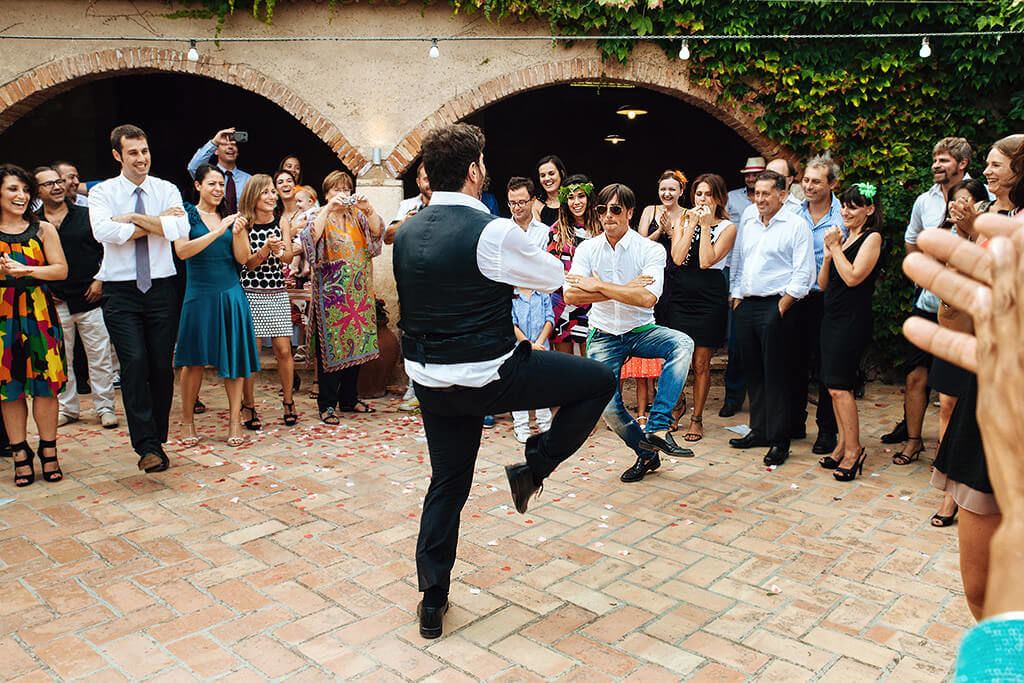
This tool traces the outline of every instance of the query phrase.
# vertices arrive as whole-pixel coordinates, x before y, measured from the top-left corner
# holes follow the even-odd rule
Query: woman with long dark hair
[[[670,270],[670,298],[666,313],[666,325],[685,333],[693,339],[695,347],[692,363],[694,374],[693,395],[694,401],[693,410],[684,440],[691,442],[699,441],[703,436],[703,413],[710,385],[710,363],[713,351],[725,342],[728,311],[728,290],[722,269],[735,241],[737,229],[726,213],[727,187],[722,176],[706,173],[697,177],[691,188],[692,207],[673,228],[671,239],[671,258],[677,268]]]
[[[236,264],[243,265],[249,256],[243,233],[230,230],[239,214],[224,215],[224,176],[217,167],[204,163],[196,171],[194,184],[198,195],[197,203],[183,205],[190,222],[190,236],[174,241],[175,253],[186,262],[187,282],[180,317],[174,364],[181,368],[183,446],[192,447],[199,441],[193,418],[195,400],[199,393],[205,366],[213,366],[224,382],[229,404],[229,429],[227,441],[228,446],[240,446],[244,441],[241,430],[240,413],[244,381],[260,368],[249,303],[240,283]]]
[[[558,217],[551,229],[547,250],[562,260],[566,273],[570,270],[575,249],[586,239],[600,234],[602,229],[592,201],[593,185],[585,175],[575,174],[568,177],[558,193],[559,201]],[[560,289],[550,295],[555,319],[555,328],[549,339],[554,350],[572,354],[574,342],[585,348],[588,331],[587,314],[590,305],[576,306],[566,303]]]
[[[871,339],[873,330],[871,304],[875,283],[880,266],[882,214],[876,186],[868,183],[856,183],[839,195],[846,237],[837,225],[829,228],[824,237],[825,250],[823,264],[818,274],[818,285],[824,292],[824,310],[820,336],[822,381],[831,395],[838,429],[837,445],[832,454],[818,461],[823,468],[832,469],[834,478],[839,481],[851,481],[862,472],[867,450],[860,445],[859,422],[854,394],[861,359]]]
[[[289,170],[279,170],[273,176],[274,182],[274,186],[278,196],[278,205],[276,211],[277,215],[288,217],[290,224],[296,216],[300,213],[296,196],[298,187],[294,176]]]
[[[68,269],[56,228],[48,222],[42,222],[30,209],[37,190],[35,179],[23,168],[4,163],[0,168],[0,275],[3,285],[0,291],[0,396],[3,420],[11,444],[8,452],[13,456],[15,486],[24,488],[35,481],[34,454],[26,442],[28,411],[26,396],[32,396],[32,415],[39,431],[38,454],[44,481],[56,482],[63,478],[56,450],[58,395],[63,389],[66,379],[66,362],[62,330],[53,300],[45,282],[66,279]]]
[[[548,155],[541,158],[537,163],[537,186],[539,195],[535,201],[533,209],[534,218],[548,226],[553,226],[558,217],[560,204],[559,193],[560,188],[566,179],[566,169],[560,158],[554,155]]]
[[[293,155],[288,155],[282,159],[278,166],[277,171],[287,171],[291,173],[297,186],[302,183],[302,176],[301,163],[297,156]]]

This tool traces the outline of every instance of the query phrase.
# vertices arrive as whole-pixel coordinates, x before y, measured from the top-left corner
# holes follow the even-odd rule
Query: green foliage
[[[1024,1],[996,0],[986,3],[915,4],[907,3],[786,2],[731,0],[447,0],[455,14],[481,13],[489,22],[535,20],[547,23],[553,36],[609,35],[690,37],[691,59],[687,62],[691,83],[719,90],[721,107],[763,112],[756,124],[767,137],[805,157],[828,149],[842,165],[844,180],[877,183],[885,208],[888,261],[875,298],[875,332],[883,368],[899,357],[899,326],[911,306],[911,286],[900,270],[904,229],[914,197],[930,185],[930,151],[935,141],[950,134],[969,138],[978,155],[970,170],[979,176],[982,158],[993,141],[1008,133],[1024,130],[1024,87],[1018,77],[1024,63],[1019,36],[954,38],[935,34],[973,30],[1024,30]],[[920,39],[753,40],[701,41],[699,35],[931,33],[932,57],[919,58]],[[238,8],[268,23],[283,0],[192,0],[220,22]],[[604,60],[627,61],[636,40],[597,40]],[[670,60],[677,60],[679,40],[661,40],[661,46]]]

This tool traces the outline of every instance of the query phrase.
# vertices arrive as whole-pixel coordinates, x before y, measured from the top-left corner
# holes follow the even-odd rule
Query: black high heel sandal
[[[243,404],[241,407],[240,411],[249,411],[251,415],[250,419],[243,421],[244,426],[251,431],[259,431],[262,427],[262,422],[255,410],[255,406],[247,406]]]
[[[866,449],[863,447],[854,466],[848,469],[840,467],[837,467],[833,473],[834,478],[838,481],[846,482],[854,480],[858,474],[863,474],[863,464],[866,458]]]
[[[948,527],[953,524],[957,515],[959,507],[957,505],[951,515],[947,516],[943,516],[937,513],[931,517],[931,526],[936,527]]]
[[[41,474],[44,480],[48,482],[60,482],[63,478],[63,474],[58,462],[58,458],[56,454],[56,440],[39,440],[37,453],[41,467]],[[54,450],[54,456],[45,456],[43,453],[44,449],[52,449]],[[45,467],[49,464],[57,464],[56,469],[48,471]]]
[[[841,460],[836,460],[830,456],[826,456],[818,460],[820,467],[825,469],[832,470],[836,470],[841,464]]]
[[[14,483],[16,487],[25,487],[35,482],[35,472],[33,464],[34,453],[25,440],[19,443],[11,445],[11,449],[15,471]],[[17,469],[27,467],[31,470],[28,475],[17,475]],[[27,453],[28,457],[21,459],[15,457],[21,453]]]
[[[294,426],[298,420],[298,416],[295,410],[295,406],[294,401],[290,402],[282,402],[283,407],[285,410],[283,421],[286,426]]]
[[[901,466],[908,465],[918,459],[920,455],[925,449],[922,437],[908,437],[907,440],[908,443],[912,441],[920,441],[920,446],[916,450],[909,454],[902,451],[893,455],[892,460],[893,464]]]

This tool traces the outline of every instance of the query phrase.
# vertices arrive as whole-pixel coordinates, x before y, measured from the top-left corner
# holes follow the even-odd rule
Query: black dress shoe
[[[781,446],[772,446],[762,460],[766,466],[775,466],[783,464],[788,459],[789,453],[789,449]]]
[[[509,483],[512,497],[517,511],[522,514],[526,513],[530,497],[540,488],[534,483],[533,474],[528,464],[522,463],[505,467],[506,473]]]
[[[142,470],[148,473],[153,473],[165,471],[169,468],[169,459],[165,454],[158,452],[151,452],[140,457],[138,464],[138,469]]]
[[[620,476],[620,480],[627,483],[635,482],[642,480],[646,473],[656,470],[660,467],[660,460],[656,451],[652,457],[646,460],[638,456],[634,465],[628,469]]]
[[[718,414],[720,418],[721,417],[726,418],[734,416],[738,411],[738,407],[734,404],[727,401],[723,405]]]
[[[882,443],[890,444],[901,443],[907,441],[909,437],[905,419],[904,419],[889,433],[885,434],[881,438]]]
[[[438,608],[432,607],[424,607],[422,600],[417,607],[417,612],[419,619],[419,632],[422,637],[426,639],[435,639],[441,636],[443,632],[443,618],[450,604],[446,601],[443,607]]]
[[[792,430],[790,436],[790,440],[801,440],[806,438],[807,433],[805,427],[797,427]]]
[[[819,431],[817,438],[812,447],[812,452],[816,454],[823,455],[831,454],[835,450],[837,443],[837,435],[834,433]]]
[[[729,444],[734,448],[738,448],[742,449],[756,447],[762,447],[770,445],[765,438],[752,431],[745,436],[738,438],[733,438],[729,440]]]
[[[694,453],[692,450],[679,446],[670,433],[667,432],[664,438],[651,434],[646,434],[638,447],[648,450],[656,450],[671,456],[684,457],[693,457]]]

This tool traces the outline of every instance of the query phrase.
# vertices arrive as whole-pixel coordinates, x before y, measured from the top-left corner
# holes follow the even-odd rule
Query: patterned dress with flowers
[[[61,325],[50,292],[44,282],[33,278],[5,275],[0,282],[0,352],[3,356],[0,371],[0,401],[18,400],[26,395],[36,397],[55,397],[62,391],[66,381],[66,359]],[[0,233],[0,253],[20,263],[31,266],[47,265],[37,223],[31,223],[23,232],[15,235]]]
[[[310,310],[311,344],[321,345],[324,371],[330,372],[365,363],[378,357],[376,314],[376,299],[373,289],[372,258],[381,252],[382,238],[370,235],[366,216],[362,212],[345,212],[328,216],[321,240],[312,242],[312,224],[316,217],[312,215],[301,235],[304,253],[310,265],[312,289]]]

